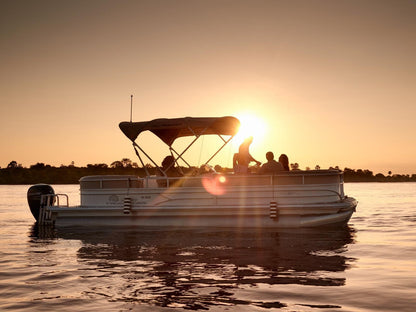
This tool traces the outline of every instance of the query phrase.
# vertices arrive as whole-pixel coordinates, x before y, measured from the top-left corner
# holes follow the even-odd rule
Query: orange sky
[[[12,159],[26,167],[39,162],[54,165],[109,163],[125,157],[137,161],[131,145],[118,128],[118,123],[130,119],[130,94],[134,94],[133,121],[140,121],[163,117],[240,115],[251,114],[264,121],[266,137],[255,136],[251,151],[254,157],[264,163],[266,151],[271,150],[276,154],[287,153],[291,162],[298,162],[301,168],[338,166],[384,173],[416,173],[416,124],[414,120],[416,113],[416,2],[412,0],[370,1],[339,0],[317,1],[206,0],[136,1],[6,1],[0,0],[0,167],[4,168]],[[155,149],[164,147],[144,135],[144,147],[159,161],[167,152]],[[230,156],[237,148],[233,145],[213,161],[231,167]],[[206,140],[202,154],[195,150],[193,159],[198,162],[210,145]]]

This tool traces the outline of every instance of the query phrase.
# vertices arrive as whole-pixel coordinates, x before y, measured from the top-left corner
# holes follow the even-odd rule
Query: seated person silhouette
[[[274,154],[270,151],[266,153],[266,155],[267,163],[263,164],[261,168],[259,173],[262,174],[276,174],[279,172],[284,171],[283,165],[275,160],[274,159]]]
[[[175,167],[175,160],[173,156],[169,155],[167,156],[166,156],[162,162],[160,170],[162,172],[158,172],[159,177],[160,176],[171,177],[182,177],[183,175],[177,167]],[[167,179],[158,179],[158,185],[162,187],[166,187],[167,185]],[[178,179],[170,179],[169,182],[169,186],[171,186],[175,184],[180,180]]]
[[[283,168],[285,171],[289,171],[290,170],[289,167],[289,163],[288,156],[285,154],[281,154],[279,158],[279,163],[281,163],[283,167]]]

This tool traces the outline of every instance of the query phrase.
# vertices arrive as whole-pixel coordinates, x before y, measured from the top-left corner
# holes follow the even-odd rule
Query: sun
[[[243,113],[234,115],[240,120],[240,128],[237,134],[234,138],[233,141],[236,146],[238,146],[248,137],[252,136],[254,139],[253,143],[258,143],[264,140],[267,128],[266,122],[262,119],[256,115],[252,113]]]

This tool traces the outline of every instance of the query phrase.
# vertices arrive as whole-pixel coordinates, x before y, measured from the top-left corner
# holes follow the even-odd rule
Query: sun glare
[[[240,121],[241,125],[239,130],[233,141],[235,145],[239,145],[248,137],[252,136],[254,139],[253,143],[258,143],[262,141],[266,133],[266,129],[267,127],[265,121],[253,114],[247,113],[242,114],[237,114],[236,116]]]

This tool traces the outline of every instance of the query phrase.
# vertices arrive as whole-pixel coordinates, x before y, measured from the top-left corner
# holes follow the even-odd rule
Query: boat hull
[[[78,226],[104,226],[108,227],[115,226],[157,227],[173,227],[177,228],[188,227],[204,227],[227,228],[293,228],[316,227],[332,225],[340,225],[347,224],[353,213],[353,211],[330,215],[320,216],[311,216],[307,217],[303,216],[284,217],[277,221],[271,221],[266,218],[249,218],[245,217],[236,219],[235,217],[207,217],[203,218],[199,217],[177,217],[173,218],[147,217],[148,218],[132,216],[128,218],[123,216],[99,217],[89,217],[73,216],[62,218],[63,217],[56,218],[55,227]]]
[[[133,176],[94,176],[81,178],[81,205],[74,207],[59,204],[59,194],[44,196],[55,197],[50,202],[55,204],[44,207],[42,213],[46,216],[38,218],[56,226],[126,226],[149,227],[211,227],[234,228],[294,228],[344,224],[348,222],[356,208],[358,202],[353,198],[344,196],[342,176],[339,172],[327,172],[318,173],[293,173],[280,176],[232,176],[223,178],[219,175],[194,178],[186,178],[179,181],[167,181],[167,187],[159,187],[157,178],[149,178],[139,179]]]
[[[275,217],[270,215],[270,207],[254,207],[243,209],[239,207],[229,207],[225,208],[217,207],[205,207],[204,211],[195,211],[195,209],[189,209],[173,207],[153,208],[134,208],[127,214],[120,208],[96,207],[73,207],[69,208],[55,207],[49,208],[53,222],[57,227],[78,225],[91,226],[127,226],[150,227],[209,227],[238,228],[290,228],[311,227],[346,224],[350,219],[357,205],[356,199],[348,198],[341,202],[319,205],[321,210],[328,209],[328,213],[315,214],[315,212],[299,214],[300,206],[292,207],[288,206],[278,207]],[[316,205],[304,206],[304,211],[309,208],[316,210]]]

